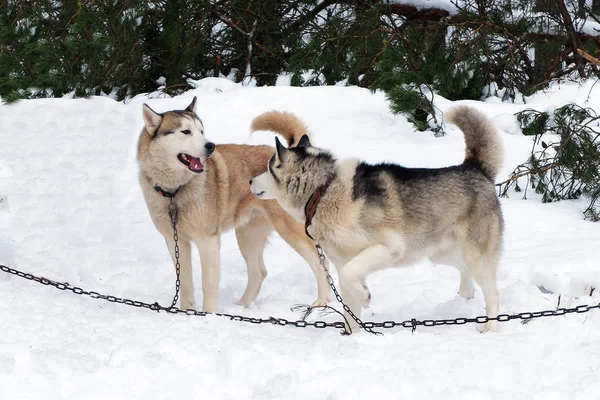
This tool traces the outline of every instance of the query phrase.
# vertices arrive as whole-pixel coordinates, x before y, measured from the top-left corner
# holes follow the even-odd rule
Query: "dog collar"
[[[175,191],[171,192],[167,191],[163,189],[159,186],[158,185],[154,185],[154,189],[160,194],[164,197],[170,198],[174,198],[175,196],[181,188],[181,186],[176,189]]]
[[[307,202],[305,206],[305,232],[308,237],[314,240],[314,239],[308,232],[308,227],[311,225],[313,217],[315,216],[318,206],[323,195],[325,194],[332,182],[335,178],[335,174],[331,175],[325,183],[317,188],[315,192],[311,195]]]

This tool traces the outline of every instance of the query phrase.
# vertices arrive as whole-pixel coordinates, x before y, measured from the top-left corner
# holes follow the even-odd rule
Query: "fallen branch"
[[[553,163],[539,168],[530,170],[516,175],[511,176],[510,178],[502,182],[495,185],[496,186],[500,187],[508,183],[515,181],[520,178],[526,176],[543,172],[547,171],[551,169],[559,166],[559,164],[555,163]]]
[[[579,54],[590,62],[598,66],[600,66],[600,60],[594,57],[588,53],[583,50],[579,48],[578,47],[577,51]]]

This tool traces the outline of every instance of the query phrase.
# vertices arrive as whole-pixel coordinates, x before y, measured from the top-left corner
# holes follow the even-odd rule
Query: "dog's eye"
[[[191,134],[191,131],[187,129],[185,130],[183,130],[182,133],[185,133],[183,134],[187,135]]]

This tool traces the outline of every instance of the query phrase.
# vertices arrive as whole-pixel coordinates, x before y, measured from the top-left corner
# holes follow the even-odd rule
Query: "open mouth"
[[[200,173],[204,171],[204,166],[200,159],[201,158],[194,157],[188,154],[184,153],[179,153],[177,157],[179,161],[183,164],[188,167],[189,170],[196,173]]]

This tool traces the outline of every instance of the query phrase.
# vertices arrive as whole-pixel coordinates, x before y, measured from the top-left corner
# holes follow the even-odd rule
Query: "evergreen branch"
[[[288,30],[290,32],[297,32],[301,26],[305,25],[306,23],[310,21],[315,17],[322,11],[331,5],[335,4],[340,2],[337,0],[324,0],[318,5],[309,12],[302,16],[291,25]]]
[[[214,15],[221,21],[234,30],[243,35],[250,38],[250,33],[245,31],[232,21],[228,18],[217,11],[212,10],[212,14]],[[258,42],[253,39],[252,44],[258,48],[264,51],[278,60],[285,68],[289,68],[289,63],[285,60],[275,54],[275,53]]]
[[[560,38],[571,38],[564,34],[556,33],[550,33],[528,32],[518,36],[520,28],[517,24],[507,23],[502,27],[488,20],[471,19],[466,21],[464,15],[457,14],[457,15],[446,18],[442,23],[447,26],[467,26],[472,25],[479,26],[483,24],[491,28],[497,32],[505,34],[513,39],[522,42],[536,42],[543,43]],[[600,46],[600,37],[595,35],[589,35],[572,30],[572,34],[578,42],[586,42],[593,41]],[[411,15],[409,20],[414,21],[427,21],[427,18],[420,19],[419,14]]]
[[[494,185],[500,187],[506,184],[513,182],[522,177],[534,174],[545,172],[553,168],[560,166],[558,163],[553,163],[537,168],[529,169],[525,172],[511,176],[510,178],[502,182],[496,184]],[[516,168],[525,168],[524,164]]]

